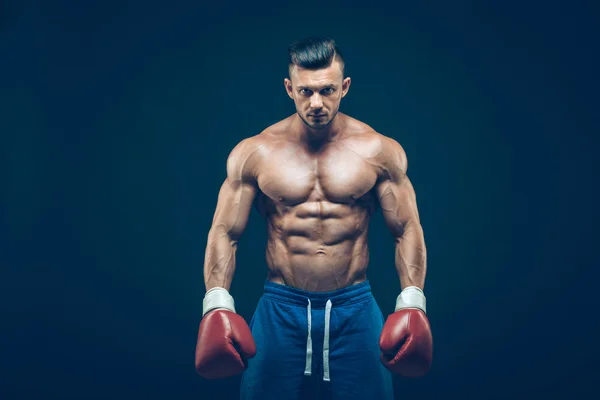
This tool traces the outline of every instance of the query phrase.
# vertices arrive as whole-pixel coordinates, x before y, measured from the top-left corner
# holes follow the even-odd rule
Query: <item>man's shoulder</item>
[[[243,139],[234,146],[227,159],[227,174],[232,179],[238,179],[242,178],[246,181],[251,180],[255,175],[257,160],[260,156],[261,151],[263,147],[260,134],[252,136]]]
[[[350,146],[364,153],[369,153],[369,158],[382,157],[387,157],[390,153],[403,152],[403,148],[397,140],[376,130],[369,125],[365,123],[352,118],[348,123],[346,132],[341,141]]]
[[[392,137],[377,131],[367,124],[358,120],[351,118],[347,124],[348,128],[346,133],[341,141],[343,145],[379,167],[384,171],[402,171],[406,172],[407,164],[406,154],[400,143]]]
[[[277,141],[277,139],[285,139],[290,130],[289,126],[291,122],[291,117],[289,117],[272,124],[263,129],[260,133],[247,137],[240,141],[236,147],[237,148],[248,150],[252,149],[263,148],[270,144]]]
[[[237,143],[230,152],[227,162],[228,170],[231,174],[236,171],[243,176],[250,177],[256,176],[259,162],[266,157],[274,149],[274,145],[285,139],[286,124],[290,123],[285,119],[269,126],[259,133],[251,136],[246,137]]]

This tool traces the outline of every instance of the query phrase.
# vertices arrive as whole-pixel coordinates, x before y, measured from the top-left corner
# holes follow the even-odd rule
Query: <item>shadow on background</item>
[[[423,380],[396,379],[397,398],[441,399],[456,395],[464,399],[539,398],[586,399],[596,394],[597,358],[596,284],[597,163],[597,5],[508,2],[408,2],[393,6],[357,5],[234,5],[223,3],[208,9],[192,1],[148,2],[51,2],[3,3],[0,19],[1,82],[0,93],[3,173],[2,218],[2,301],[7,317],[2,327],[2,399],[185,399],[236,398],[240,379],[206,382],[196,375],[192,363],[203,294],[202,268],[206,238],[229,151],[238,141],[295,112],[283,89],[287,44],[298,38],[317,33],[334,37],[344,52],[353,84],[340,109],[401,142],[407,153],[429,251],[426,291],[435,344],[434,368]],[[238,251],[238,268],[232,289],[239,312],[249,320],[260,295],[265,277],[265,227],[255,211]],[[393,241],[378,214],[372,222],[370,279],[384,314],[392,312],[399,285],[393,266]]]

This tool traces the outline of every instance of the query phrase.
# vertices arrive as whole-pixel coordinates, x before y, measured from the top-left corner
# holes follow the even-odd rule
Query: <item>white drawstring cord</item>
[[[307,345],[306,356],[306,361],[304,375],[309,376],[311,375],[312,352],[311,323],[311,303],[309,298],[308,301],[307,311],[308,329]]]
[[[332,305],[331,300],[328,300],[326,304],[325,315],[325,330],[324,334],[323,355],[323,364],[324,370],[323,381],[330,381],[329,360],[329,347],[330,325],[330,319],[331,309]]]
[[[330,319],[332,304],[331,300],[328,300],[325,309],[325,327],[323,347],[323,367],[324,371],[323,376],[323,381],[330,381],[329,358],[330,321]],[[308,298],[307,313],[308,331],[307,338],[306,361],[304,375],[311,376],[312,358],[312,352],[313,354],[311,331],[312,327],[311,302]]]

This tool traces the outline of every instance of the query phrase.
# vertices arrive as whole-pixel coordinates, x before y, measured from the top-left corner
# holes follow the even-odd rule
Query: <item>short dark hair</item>
[[[293,42],[288,48],[288,67],[290,71],[294,65],[302,68],[315,70],[318,69],[328,67],[336,60],[340,63],[342,74],[344,73],[344,62],[343,57],[338,47],[333,39],[326,37],[318,37],[312,36]]]

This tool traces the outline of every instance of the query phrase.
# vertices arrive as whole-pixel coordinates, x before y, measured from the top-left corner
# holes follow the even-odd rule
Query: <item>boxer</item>
[[[203,378],[214,379],[241,374],[241,399],[252,400],[315,398],[326,390],[333,399],[393,399],[392,374],[410,377],[423,376],[432,364],[432,334],[427,316],[424,289],[426,273],[426,249],[413,187],[407,175],[407,156],[398,141],[374,131],[370,126],[338,111],[342,98],[347,95],[352,80],[344,74],[344,60],[336,43],[332,39],[312,37],[297,41],[289,47],[289,77],[283,81],[288,95],[295,103],[296,113],[272,125],[259,134],[242,140],[232,150],[227,160],[227,176],[220,190],[212,224],[208,236],[204,268],[206,292],[196,348],[196,370]],[[236,251],[254,203],[269,229],[266,253],[267,276],[263,293],[249,325],[236,311],[234,299],[229,291],[236,267]],[[395,263],[400,285],[394,312],[385,319],[372,293],[367,276],[369,257],[367,237],[371,215],[380,208],[390,232],[395,236]]]

